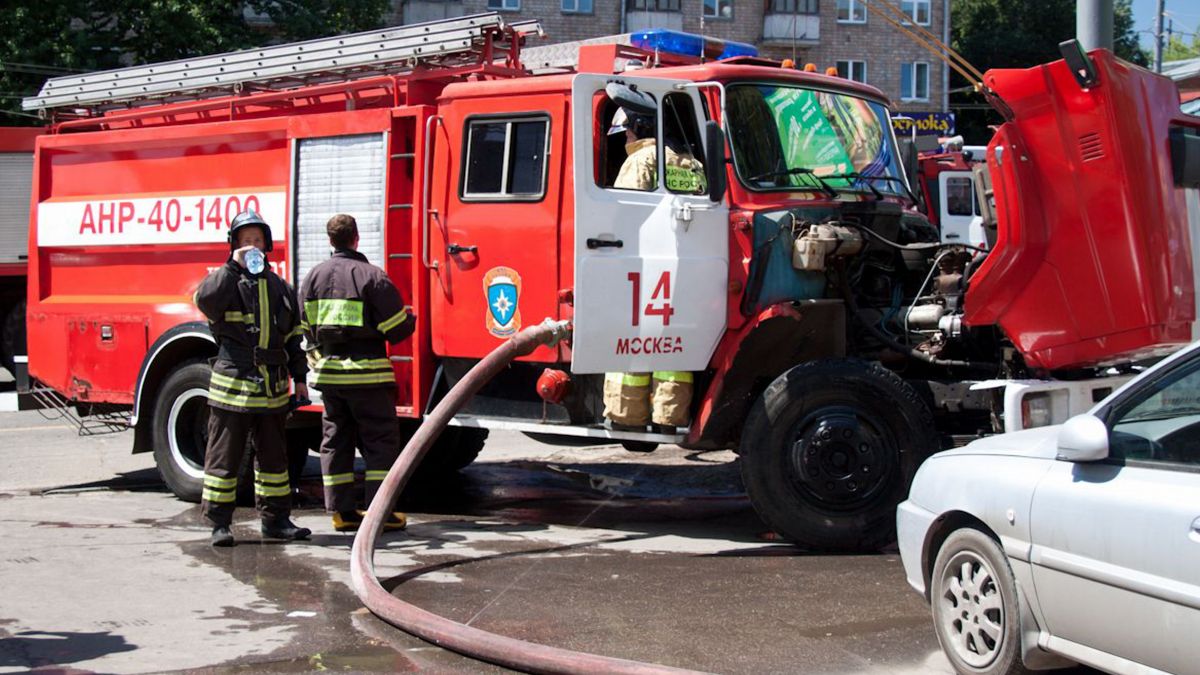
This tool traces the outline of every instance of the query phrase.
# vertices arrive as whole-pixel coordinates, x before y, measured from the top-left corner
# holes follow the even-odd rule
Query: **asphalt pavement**
[[[898,555],[833,556],[805,554],[765,532],[743,493],[732,453],[697,453],[670,446],[650,454],[631,454],[617,446],[559,447],[510,433],[494,433],[480,459],[450,482],[412,486],[402,500],[411,520],[407,532],[386,534],[376,557],[377,572],[394,593],[432,612],[496,633],[574,650],[721,673],[951,673],[937,645],[926,604],[905,584]],[[367,613],[350,589],[348,555],[353,536],[335,533],[319,505],[319,468],[311,457],[296,520],[316,533],[310,543],[261,543],[253,510],[239,507],[234,530],[240,545],[228,550],[212,550],[196,506],[176,500],[159,482],[150,455],[129,455],[129,433],[81,438],[59,423],[23,412],[0,414],[0,666],[0,672],[261,672],[352,671],[499,672],[503,669],[456,655],[403,633]]]

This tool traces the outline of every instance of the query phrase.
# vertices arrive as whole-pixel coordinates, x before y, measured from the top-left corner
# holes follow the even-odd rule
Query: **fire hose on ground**
[[[370,505],[353,543],[351,558],[351,573],[353,588],[360,599],[373,613],[394,626],[438,646],[478,659],[524,671],[542,673],[683,673],[691,671],[562,649],[502,636],[447,619],[403,601],[383,588],[374,572],[375,547],[392,504],[433,443],[455,415],[477,391],[518,357],[532,353],[538,346],[555,344],[569,334],[569,322],[548,320],[541,324],[524,329],[480,361],[454,386],[427,417],[409,441],[383,481],[375,498]]]

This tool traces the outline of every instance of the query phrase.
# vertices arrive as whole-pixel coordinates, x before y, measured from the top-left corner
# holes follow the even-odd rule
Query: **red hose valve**
[[[569,374],[564,371],[546,368],[538,379],[536,386],[538,395],[546,402],[554,404],[561,403],[569,392],[571,381]]]

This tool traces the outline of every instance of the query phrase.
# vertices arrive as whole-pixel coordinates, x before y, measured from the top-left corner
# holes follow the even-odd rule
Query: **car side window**
[[[1200,466],[1200,359],[1194,358],[1169,372],[1133,397],[1121,403],[1109,416],[1110,436],[1110,458],[1174,463]]]

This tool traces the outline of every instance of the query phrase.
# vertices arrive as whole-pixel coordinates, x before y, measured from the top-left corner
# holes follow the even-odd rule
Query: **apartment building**
[[[391,22],[413,23],[492,10],[512,14],[514,18],[539,18],[548,36],[535,45],[571,41],[654,28],[668,28],[754,44],[763,55],[778,59],[793,58],[798,64],[813,63],[822,71],[833,65],[842,76],[865,82],[882,90],[900,111],[919,119],[947,111],[947,67],[889,23],[869,12],[863,0],[395,0]],[[948,40],[950,0],[889,0],[914,22],[944,40]]]

